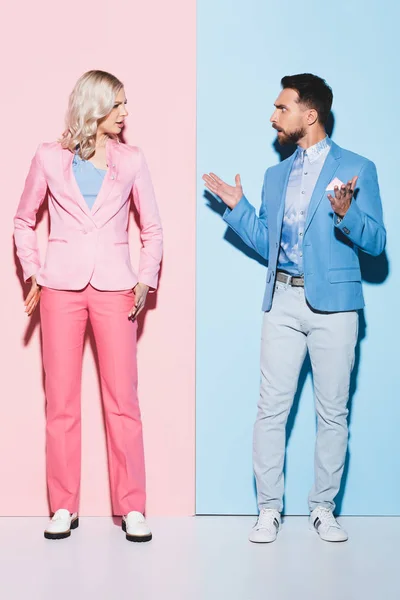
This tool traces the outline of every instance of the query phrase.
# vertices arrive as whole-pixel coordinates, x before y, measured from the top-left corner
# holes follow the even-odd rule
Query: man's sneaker
[[[71,514],[67,509],[60,509],[55,512],[44,533],[44,537],[47,539],[63,539],[69,537],[71,534],[71,530],[76,529],[79,525],[79,519],[77,513]]]
[[[147,524],[144,516],[140,512],[134,511],[130,511],[127,515],[122,517],[122,528],[125,533],[126,531],[126,540],[134,542],[149,542],[152,538],[152,534]]]
[[[332,512],[329,508],[323,506],[319,506],[311,512],[310,519],[310,528],[317,532],[323,540],[331,542],[343,542],[348,540],[348,535],[335,518]]]
[[[249,536],[249,541],[256,543],[269,543],[275,541],[281,525],[281,515],[276,509],[261,509],[258,519]]]

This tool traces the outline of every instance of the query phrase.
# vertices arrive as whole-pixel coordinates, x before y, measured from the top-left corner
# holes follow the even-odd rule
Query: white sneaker
[[[348,535],[335,518],[331,509],[323,506],[319,506],[311,512],[310,519],[310,528],[314,530],[324,541],[335,542],[343,542],[348,540]]]
[[[281,526],[281,515],[276,509],[261,509],[258,519],[249,536],[249,541],[256,543],[269,543],[275,541]]]
[[[69,537],[71,534],[71,530],[76,529],[79,525],[79,519],[77,513],[71,514],[67,509],[60,509],[55,512],[44,533],[44,537],[47,539],[63,539]]]
[[[127,515],[122,517],[122,529],[126,534],[126,540],[134,542],[149,542],[152,538],[152,534],[147,524],[144,516],[140,512],[134,511],[130,511]]]

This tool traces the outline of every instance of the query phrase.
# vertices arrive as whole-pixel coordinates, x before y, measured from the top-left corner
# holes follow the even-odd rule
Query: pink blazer
[[[36,274],[38,284],[55,289],[74,290],[83,289],[89,282],[99,290],[121,290],[133,288],[138,281],[156,289],[160,264],[162,256],[162,228],[149,172],[143,154],[139,148],[109,140],[106,147],[108,170],[95,203],[90,211],[81,194],[72,170],[73,153],[65,149],[57,142],[40,144],[32,162],[14,221],[15,227],[14,235],[18,256],[22,266],[25,280]],[[129,215],[129,200],[132,190],[135,204],[140,216],[142,247],[140,253],[139,270],[137,275],[131,265],[127,230]],[[44,265],[40,263],[35,227],[37,212],[45,197],[48,191],[51,230]]]

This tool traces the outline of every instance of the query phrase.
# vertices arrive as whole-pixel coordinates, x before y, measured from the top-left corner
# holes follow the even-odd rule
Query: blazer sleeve
[[[386,242],[386,232],[383,220],[383,214],[376,168],[372,161],[367,161],[361,170],[359,176],[357,183],[358,192],[356,198],[353,198],[350,206],[343,219],[335,218],[335,226],[343,232],[352,242],[362,250],[370,255],[377,256],[383,252]]]
[[[35,275],[41,266],[37,240],[37,236],[35,231],[37,211],[43,202],[47,191],[47,183],[40,155],[42,146],[40,144],[32,160],[14,220],[14,238],[16,246],[17,255],[21,264],[25,281],[29,280],[32,275]]]
[[[157,289],[159,272],[163,251],[163,233],[160,218],[150,174],[145,158],[141,150],[139,150],[139,169],[134,181],[133,190],[133,199],[137,210],[139,214],[142,246],[140,251],[139,272],[138,276],[139,282],[147,285],[153,290]]]
[[[269,236],[267,219],[266,198],[266,184],[267,172],[264,178],[264,184],[262,190],[262,195],[260,211],[258,217],[253,205],[249,203],[244,195],[233,210],[227,209],[223,216],[224,221],[235,231],[248,246],[252,248],[265,259],[268,260],[269,250]]]

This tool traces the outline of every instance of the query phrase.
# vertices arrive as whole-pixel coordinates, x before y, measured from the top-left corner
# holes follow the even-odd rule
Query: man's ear
[[[318,119],[318,114],[317,110],[312,108],[307,111],[307,122],[309,126],[310,126],[316,123]]]

